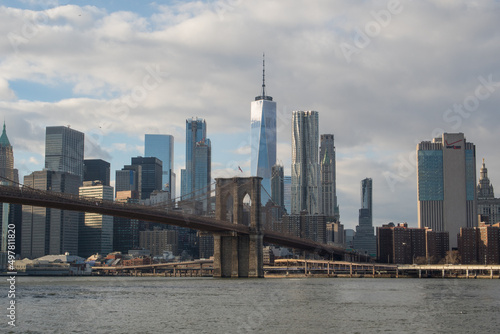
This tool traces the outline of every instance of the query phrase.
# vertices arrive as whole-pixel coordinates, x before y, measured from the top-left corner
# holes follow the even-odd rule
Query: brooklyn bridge
[[[111,201],[62,193],[39,190],[23,186],[0,186],[0,202],[94,213],[183,227],[212,233],[214,237],[214,277],[263,277],[263,256],[262,247],[264,242],[296,249],[315,254],[331,259],[350,261],[356,259],[360,261],[371,261],[367,256],[347,251],[342,248],[316,242],[311,240],[264,229],[261,222],[261,206],[255,203],[261,203],[261,178],[257,177],[216,179],[215,196],[215,218],[189,214],[160,205],[152,206]],[[243,224],[243,200],[247,194],[251,198],[250,223]],[[233,222],[227,220],[228,201],[232,206]]]

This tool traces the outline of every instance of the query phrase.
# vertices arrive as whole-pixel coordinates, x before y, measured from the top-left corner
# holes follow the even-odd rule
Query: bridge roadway
[[[226,222],[207,217],[198,216],[152,206],[117,202],[62,193],[38,190],[24,186],[18,187],[0,185],[0,202],[76,211],[96,213],[100,214],[140,220],[194,229],[209,232],[235,232],[248,235],[251,231],[249,226]],[[370,257],[360,254],[347,251],[342,248],[324,244],[305,239],[287,235],[278,232],[264,230],[263,235],[264,242],[302,250],[325,256],[333,256],[347,260],[370,261]]]

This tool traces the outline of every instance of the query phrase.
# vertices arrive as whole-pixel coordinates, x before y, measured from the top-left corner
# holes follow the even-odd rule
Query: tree
[[[445,258],[444,258],[438,263],[443,264],[460,264],[461,260],[460,259],[460,255],[458,251],[457,250],[447,251]]]

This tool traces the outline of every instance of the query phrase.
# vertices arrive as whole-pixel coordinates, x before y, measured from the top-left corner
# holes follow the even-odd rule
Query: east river
[[[16,327],[8,325],[9,285],[2,276],[2,321],[0,333],[12,333],[386,333],[497,333],[500,327],[500,280],[478,279],[422,279],[322,278],[236,279],[137,277],[16,277],[15,305]]]

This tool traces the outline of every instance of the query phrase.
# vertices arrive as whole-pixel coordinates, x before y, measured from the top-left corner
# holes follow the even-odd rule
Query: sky
[[[144,155],[144,134],[172,134],[175,139],[175,169],[178,181],[185,162],[185,120],[199,116],[207,121],[207,136],[212,142],[212,177],[250,176],[250,103],[260,94],[262,81],[262,53],[266,55],[266,92],[277,102],[278,160],[285,166],[285,174],[290,175],[291,153],[291,116],[293,110],[315,110],[319,112],[320,132],[335,135],[337,191],[341,222],[348,228],[356,228],[360,204],[360,181],[368,176],[373,179],[373,214],[375,227],[391,222],[408,222],[410,226],[417,226],[417,185],[415,151],[417,143],[448,133],[461,132],[476,145],[477,175],[484,157],[493,186],[500,181],[500,156],[497,142],[500,119],[500,5],[499,1],[425,0],[352,1],[258,0],[185,1],[106,1],[8,0],[0,2],[0,115],[4,118],[20,178],[44,167],[45,126],[68,126],[85,133],[85,159],[103,159],[111,163],[111,177],[135,156]]]

